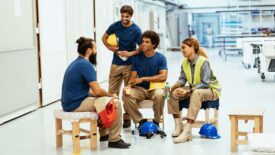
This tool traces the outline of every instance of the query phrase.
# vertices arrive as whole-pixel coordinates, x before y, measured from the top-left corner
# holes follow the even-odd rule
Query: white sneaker
[[[192,139],[192,128],[191,124],[187,123],[183,128],[183,132],[177,137],[173,139],[174,143],[181,143],[189,141],[193,140]]]
[[[172,137],[178,137],[182,131],[183,129],[183,124],[181,118],[176,118],[174,119],[175,125],[175,129],[172,134]]]

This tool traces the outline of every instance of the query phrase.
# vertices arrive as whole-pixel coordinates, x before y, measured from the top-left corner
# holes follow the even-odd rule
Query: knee
[[[119,99],[114,99],[115,107],[117,108],[121,107],[121,101],[117,100]]]
[[[164,99],[164,90],[162,89],[157,89],[154,91],[154,95],[152,97],[153,101],[155,99]]]
[[[129,95],[123,94],[122,96],[122,100],[125,101],[126,101],[133,98],[130,93]]]
[[[202,97],[202,91],[199,89],[195,89],[192,93],[190,97]]]
[[[130,95],[124,95],[123,94],[122,99],[124,106],[126,106],[132,103],[131,101],[135,98],[134,97]]]

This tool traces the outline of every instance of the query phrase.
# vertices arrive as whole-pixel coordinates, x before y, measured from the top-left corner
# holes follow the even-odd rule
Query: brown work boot
[[[108,147],[114,148],[125,149],[129,148],[131,145],[132,144],[124,142],[121,138],[119,141],[115,142],[110,142],[108,143]]]

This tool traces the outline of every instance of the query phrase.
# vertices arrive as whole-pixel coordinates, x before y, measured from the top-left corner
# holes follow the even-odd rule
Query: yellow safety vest
[[[187,58],[184,58],[183,61],[182,65],[183,69],[184,72],[188,83],[191,84],[192,87],[194,87],[198,84],[201,83],[201,68],[205,60],[206,61],[208,60],[205,57],[201,56],[199,56],[197,61],[195,65],[194,76],[193,78],[192,76],[190,64]],[[221,87],[216,77],[211,70],[211,76],[210,80],[209,87],[219,98],[221,94]]]

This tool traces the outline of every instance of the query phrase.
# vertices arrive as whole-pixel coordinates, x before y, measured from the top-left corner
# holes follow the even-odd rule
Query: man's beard
[[[122,24],[129,25],[130,21],[131,20],[127,20],[122,22],[124,23]]]
[[[89,60],[92,64],[96,66],[97,64],[96,58],[96,54],[92,54],[91,56],[90,54]]]

